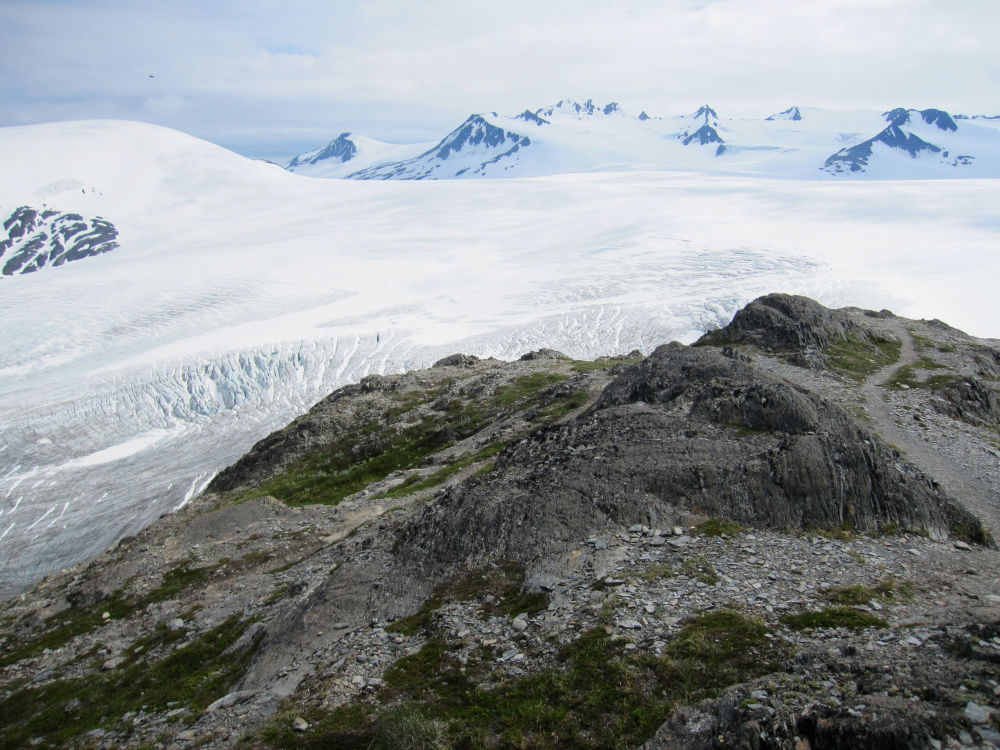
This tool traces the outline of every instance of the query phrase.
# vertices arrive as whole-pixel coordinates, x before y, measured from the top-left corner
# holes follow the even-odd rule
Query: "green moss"
[[[160,586],[142,597],[127,597],[122,589],[106,598],[84,607],[72,606],[48,619],[40,633],[30,635],[14,644],[6,645],[0,657],[0,666],[5,666],[40,654],[46,649],[54,650],[60,648],[77,636],[93,631],[107,623],[103,616],[106,611],[112,620],[123,619],[153,603],[168,599],[187,587],[206,579],[212,571],[208,568],[190,568],[185,562],[165,572]]]
[[[150,603],[164,601],[173,597],[181,591],[189,587],[204,581],[213,573],[213,567],[190,567],[188,563],[182,563],[166,572],[159,587],[143,597],[137,608],[143,608]]]
[[[129,732],[131,727],[120,720],[124,714],[145,707],[146,712],[166,710],[168,703],[185,705],[196,715],[227,690],[244,672],[255,647],[238,654],[224,654],[225,650],[243,633],[248,623],[234,616],[191,643],[175,650],[160,659],[151,661],[153,650],[169,647],[177,637],[165,629],[158,630],[129,650],[124,666],[110,672],[81,678],[55,680],[40,687],[23,687],[0,700],[0,714],[5,717],[0,729],[0,746],[9,747],[43,746],[62,747],[89,730],[99,728]]]
[[[72,607],[57,614],[47,620],[41,633],[31,635],[28,640],[4,645],[0,660],[0,666],[5,666],[40,654],[47,649],[54,650],[60,648],[77,636],[92,631],[105,624],[103,613],[107,611],[114,620],[129,616],[135,610],[135,603],[125,598],[120,591],[110,597],[86,607]]]
[[[952,538],[969,543],[991,547],[995,545],[992,535],[988,532],[979,524],[971,524],[954,521],[950,524],[949,531]]]
[[[496,455],[508,445],[510,441],[502,441],[490,445],[471,455],[466,455],[422,480],[416,475],[408,477],[408,481],[388,492],[379,495],[377,499],[394,498],[401,498],[423,490],[432,488],[442,484],[445,480],[472,465]]]
[[[956,381],[956,376],[948,373],[941,373],[927,377],[919,377],[917,371],[941,369],[948,369],[943,365],[925,356],[913,363],[900,367],[890,380],[886,382],[886,387],[898,390],[918,388],[925,388],[933,390],[938,390]]]
[[[708,537],[715,537],[723,535],[733,536],[741,533],[746,529],[739,524],[719,518],[712,518],[695,526],[695,534]]]
[[[573,371],[583,373],[598,371],[607,371],[619,365],[629,365],[642,361],[642,357],[612,357],[602,358],[594,361],[580,360],[575,361],[571,364]]]
[[[329,445],[304,455],[277,475],[242,495],[241,499],[272,495],[289,505],[334,504],[395,472],[414,469],[428,457],[476,433],[506,408],[515,405],[526,407],[546,388],[568,379],[566,375],[548,372],[538,372],[518,378],[512,383],[497,389],[495,394],[477,399],[454,398],[439,410],[424,414],[419,422],[399,429],[395,420],[398,416],[432,400],[428,395],[410,394],[385,413],[385,424],[376,420],[347,430]],[[433,486],[464,467],[454,464],[425,480],[413,479],[411,485],[394,489],[387,496],[396,497]]]
[[[519,377],[511,384],[498,388],[495,395],[495,400],[498,404],[507,406],[534,395],[548,387],[567,380],[568,376],[559,373],[545,372],[538,372]]]
[[[876,339],[871,341],[853,336],[847,338],[832,342],[827,346],[825,351],[828,356],[830,368],[844,376],[859,380],[863,380],[881,368],[899,360],[902,342],[892,339]]]
[[[719,578],[710,560],[703,555],[695,555],[683,558],[680,569],[680,573],[707,585],[713,585],[719,582]]]
[[[721,688],[778,670],[782,659],[786,654],[785,647],[768,638],[768,630],[764,622],[735,611],[727,610],[702,614],[688,621],[675,638],[664,648],[664,656],[659,668],[661,680],[668,685],[675,698],[687,703],[714,696]]]
[[[652,564],[641,573],[637,577],[648,582],[650,582],[664,578],[670,578],[677,575],[677,570],[672,564],[660,562]],[[601,589],[607,587],[602,578],[593,586],[594,589],[598,589],[598,583],[602,583]]]
[[[418,612],[407,617],[400,618],[388,626],[387,630],[410,635],[429,631],[434,612],[447,602],[481,600],[483,615],[516,615],[523,612],[533,614],[548,607],[549,597],[542,592],[522,592],[525,573],[523,565],[512,562],[503,562],[498,564],[462,572],[435,589]]]
[[[874,586],[866,586],[858,584],[840,587],[832,587],[823,592],[824,598],[834,604],[847,605],[863,605],[873,600],[877,600],[885,603],[892,603],[911,600],[915,591],[914,585],[908,581],[898,581],[890,575]]]
[[[625,651],[624,642],[609,636],[603,627],[588,631],[559,651],[560,668],[496,683],[493,654],[485,649],[474,652],[464,665],[451,655],[451,646],[441,639],[430,639],[418,653],[401,658],[385,674],[386,687],[379,699],[387,706],[378,710],[359,704],[333,712],[338,716],[320,718],[324,723],[296,737],[289,729],[293,712],[287,710],[267,736],[273,747],[347,747],[341,739],[349,734],[359,739],[356,747],[399,747],[382,744],[385,729],[413,723],[414,733],[425,738],[425,747],[484,748],[630,748],[639,746],[653,734],[677,703],[714,695],[725,686],[773,671],[786,652],[768,639],[765,624],[731,611],[704,614],[685,623],[677,637],[665,649],[663,658]]]
[[[817,611],[810,611],[795,615],[786,615],[780,620],[792,630],[844,628],[858,630],[871,627],[878,628],[888,628],[887,622],[869,613],[845,606],[836,606]]]
[[[550,404],[536,414],[533,418],[534,421],[554,421],[562,418],[584,405],[587,401],[590,395],[587,390],[579,390],[568,394],[559,396]]]

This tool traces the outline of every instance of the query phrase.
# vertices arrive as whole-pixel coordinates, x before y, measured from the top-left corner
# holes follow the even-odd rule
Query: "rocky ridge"
[[[994,746],[999,744],[1000,579],[990,535],[999,532],[995,403],[1000,348],[939,324],[850,309],[831,312],[806,299],[771,294],[747,306],[726,329],[706,335],[699,347],[665,346],[652,353],[587,364],[547,350],[511,364],[456,355],[425,371],[369,379],[339,390],[217,477],[208,493],[88,564],[52,577],[12,606],[2,623],[0,709],[7,718],[0,744],[49,746],[400,747],[398,737],[418,738],[426,746],[716,747],[719,743],[773,748]]]
[[[2,223],[8,237],[0,242],[0,273],[5,276],[33,273],[48,266],[57,267],[69,262],[106,253],[118,247],[118,232],[114,225],[100,217],[86,219],[80,214],[62,212],[49,208],[37,209],[28,206],[20,206]]]

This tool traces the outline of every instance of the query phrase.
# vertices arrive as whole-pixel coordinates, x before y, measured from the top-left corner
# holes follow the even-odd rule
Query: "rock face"
[[[823,351],[832,343],[854,338],[867,340],[873,337],[871,333],[857,324],[850,315],[842,311],[827,308],[806,297],[786,294],[771,294],[755,299],[740,310],[726,327],[705,333],[694,346],[747,344],[769,352],[790,354],[794,362],[803,365],[815,364],[821,360]]]
[[[485,559],[513,559],[526,563],[609,524],[670,526],[686,513],[725,517],[751,527],[780,529],[847,528],[866,531],[916,529],[944,539],[952,528],[971,527],[984,536],[976,518],[951,503],[928,479],[839,408],[813,394],[768,377],[741,359],[672,343],[658,348],[649,358],[624,370],[605,390],[594,409],[564,424],[534,433],[501,453],[491,474],[453,489],[423,512],[403,534],[402,553],[426,567]]]
[[[117,229],[107,220],[97,217],[88,220],[79,214],[61,212],[49,209],[38,210],[28,206],[20,206],[3,224],[9,238],[0,242],[0,261],[3,275],[25,274],[35,272],[47,266],[57,267],[69,262],[109,252],[119,246]]]
[[[328,160],[341,163],[349,161],[357,155],[357,147],[351,139],[351,132],[344,132],[321,149],[293,157],[285,168],[292,171],[303,165],[311,165]]]
[[[783,294],[770,294],[754,300],[739,311],[725,328],[705,333],[695,345],[751,344],[767,351],[782,351],[801,352],[812,348],[823,349],[834,339],[842,339],[860,330],[848,315],[822,306],[807,297]]]
[[[949,381],[941,390],[944,399],[935,403],[939,410],[948,416],[966,421],[973,424],[1000,425],[1000,401],[996,392],[978,378],[970,376]]]

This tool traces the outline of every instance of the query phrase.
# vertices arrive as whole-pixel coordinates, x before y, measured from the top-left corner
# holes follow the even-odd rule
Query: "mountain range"
[[[716,110],[706,104],[690,115],[655,117],[643,110],[635,115],[614,102],[601,106],[589,99],[583,102],[568,100],[508,117],[496,113],[474,114],[434,144],[391,145],[345,131],[323,147],[293,157],[284,167],[305,176],[408,180],[551,175],[560,173],[623,170],[690,170],[818,179],[831,175],[888,179],[923,177],[979,177],[1000,175],[1000,121],[990,117],[952,115],[942,110],[897,108],[884,112],[834,111],[794,106],[761,119],[720,117]]]

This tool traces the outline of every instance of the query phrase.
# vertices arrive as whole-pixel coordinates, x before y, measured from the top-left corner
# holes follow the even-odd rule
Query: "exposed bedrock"
[[[740,310],[726,327],[705,334],[697,341],[696,346],[709,345],[748,344],[770,352],[783,352],[800,355],[796,359],[799,364],[807,364],[803,355],[813,352],[822,352],[832,343],[853,338],[868,340],[872,338],[871,332],[858,325],[849,313],[825,307],[806,297],[776,293],[757,298]]]
[[[785,529],[848,528],[864,531],[916,530],[941,539],[955,534],[983,541],[986,537],[980,524],[884,442],[832,403],[755,370],[744,358],[671,344],[659,347],[648,359],[625,370],[607,387],[595,408],[570,422],[534,433],[501,453],[493,472],[458,486],[423,511],[404,532],[399,548],[400,557],[423,568],[490,559],[511,559],[530,563],[608,526],[637,523],[665,527],[689,513],[728,518],[752,527]]]

